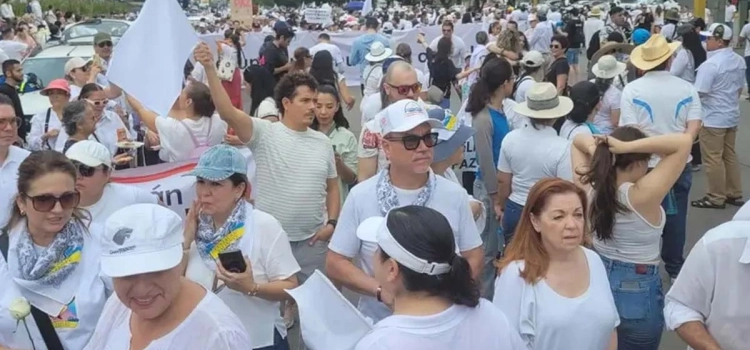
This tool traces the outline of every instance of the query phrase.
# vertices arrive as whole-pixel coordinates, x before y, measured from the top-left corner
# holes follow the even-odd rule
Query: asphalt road
[[[689,208],[687,230],[687,242],[685,248],[686,256],[693,246],[707,230],[731,219],[738,209],[728,205],[727,208],[722,210]],[[743,141],[745,137],[750,137],[745,134],[745,130],[750,128],[750,121],[743,116],[750,114],[750,103],[744,99],[747,95],[743,95],[741,106],[742,116],[739,129],[738,139],[736,143],[738,159],[741,166],[743,188],[750,189],[750,142]],[[350,130],[357,136],[361,129],[361,115],[358,109],[359,102],[361,98],[359,87],[350,89],[350,93],[358,99],[352,111],[344,111],[351,125]],[[664,330],[660,350],[686,350],[686,344],[678,337],[676,333]],[[690,200],[699,199],[705,195],[706,187],[706,177],[704,171],[694,172]],[[298,349],[299,339],[299,327],[297,323],[290,331],[291,349]],[[455,111],[460,107],[460,103],[454,95],[451,107]],[[670,285],[668,276],[663,273],[665,294]],[[353,302],[357,299],[350,293],[345,293]],[[585,55],[581,60],[581,66],[585,71]]]

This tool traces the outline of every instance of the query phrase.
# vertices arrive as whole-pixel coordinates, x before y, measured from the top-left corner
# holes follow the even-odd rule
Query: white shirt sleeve
[[[689,60],[685,49],[681,49],[677,54],[672,63],[670,69],[670,73],[675,76],[680,77],[684,72],[684,71],[688,69],[689,64]]]
[[[28,149],[31,151],[35,151],[42,150],[44,142],[42,141],[42,137],[44,133],[44,127],[46,116],[47,111],[42,112],[33,116],[30,122],[31,124],[31,128],[29,134],[27,135]]]
[[[534,328],[532,321],[524,317],[524,308],[534,308],[533,302],[524,298],[526,288],[533,288],[533,286],[529,286],[520,275],[521,270],[523,267],[523,262],[512,262],[505,267],[495,281],[495,294],[493,300],[493,304],[499,308],[507,317],[511,328],[517,332],[528,350],[533,350]]]
[[[694,84],[699,93],[708,93],[711,91],[715,77],[717,76],[718,72],[717,66],[708,62],[704,62],[697,70],[696,76],[696,80]]]
[[[268,218],[263,226],[264,233],[275,238],[269,247],[267,252],[264,252],[264,265],[266,272],[269,281],[275,281],[287,279],[300,271],[300,267],[292,252],[288,237],[281,225],[277,220],[268,215]]]
[[[508,139],[506,135],[501,144],[500,153],[498,160],[497,170],[506,173],[512,173],[510,162],[510,157],[508,153],[508,147],[506,147]]]
[[[638,119],[639,114],[635,109],[629,89],[626,88],[622,92],[620,102],[620,115],[619,126],[635,125],[639,127],[640,123]]]
[[[691,93],[692,101],[687,106],[687,121],[701,120],[702,116],[702,104],[697,90],[693,89]],[[740,77],[744,80],[744,76]]]
[[[673,331],[683,324],[693,321],[703,322],[710,313],[712,298],[715,288],[715,268],[704,241],[700,240],[693,248],[686,259],[679,276],[666,295],[664,314],[666,326]]]
[[[477,230],[477,226],[474,220],[469,203],[470,198],[466,192],[463,200],[459,199],[461,206],[461,211],[459,227],[458,248],[460,252],[465,252],[476,248],[482,246],[482,240]]]
[[[265,135],[269,131],[272,126],[272,122],[265,120],[257,118],[251,118],[253,125],[253,129],[251,139],[247,145],[252,151],[262,142]]]
[[[332,251],[349,258],[353,258],[357,256],[360,249],[361,242],[355,233],[360,222],[356,208],[356,196],[352,196],[351,193],[344,202],[337,224],[328,247]]]

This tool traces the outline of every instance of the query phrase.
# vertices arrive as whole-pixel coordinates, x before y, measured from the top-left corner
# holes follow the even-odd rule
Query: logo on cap
[[[112,239],[117,245],[123,245],[127,239],[132,235],[133,229],[129,228],[120,228],[114,235]]]
[[[419,115],[424,115],[425,113],[424,109],[416,102],[409,102],[404,106],[405,117],[409,117]]]
[[[723,38],[724,32],[724,25],[719,24],[714,30],[713,35],[718,38]]]

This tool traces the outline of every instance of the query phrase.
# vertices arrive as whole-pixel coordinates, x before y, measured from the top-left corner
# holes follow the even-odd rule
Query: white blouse
[[[28,149],[32,151],[47,149],[53,149],[56,143],[58,137],[53,137],[46,140],[46,142],[42,140],[42,137],[45,133],[45,124],[47,124],[47,132],[53,130],[58,130],[62,133],[62,129],[61,116],[58,116],[55,111],[50,108],[43,111],[33,116],[31,120],[31,128],[29,134],[27,135]],[[49,110],[49,120],[47,123],[47,114]]]
[[[103,234],[103,227],[92,223],[89,228],[89,233],[84,235],[84,243],[81,253],[81,261],[72,274],[67,277],[67,282],[71,282],[74,296],[55,317],[49,316],[64,348],[69,349],[82,349],[88,342],[93,333],[106,301],[112,290],[110,279],[100,276],[100,247],[97,240],[92,238]],[[28,334],[23,325],[17,325],[16,320],[11,317],[8,309],[11,303],[22,297],[43,311],[57,308],[60,303],[55,301],[65,297],[60,295],[59,291],[51,290],[42,291],[32,286],[22,287],[19,283],[31,284],[27,281],[21,281],[9,268],[16,265],[17,253],[14,247],[17,241],[17,229],[11,230],[9,255],[10,267],[4,258],[0,258],[0,278],[3,282],[0,291],[0,346],[12,349],[33,349]],[[25,320],[37,350],[47,350],[46,346],[33,318],[30,314]],[[53,312],[45,311],[48,315]],[[39,293],[44,293],[47,297]]]
[[[528,348],[542,350],[555,349],[598,350],[607,349],[613,332],[620,322],[607,275],[601,258],[594,252],[583,247],[588,262],[590,279],[588,290],[580,296],[573,298],[564,297],[555,292],[543,279],[534,285],[530,285],[519,275],[524,266],[524,261],[514,261],[504,268],[495,283],[495,290],[500,292],[496,293],[493,302],[502,311],[506,314],[512,327],[517,330]]]

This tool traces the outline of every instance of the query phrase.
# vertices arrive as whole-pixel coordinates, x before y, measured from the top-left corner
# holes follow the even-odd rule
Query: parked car
[[[115,44],[129,28],[132,22],[118,19],[94,19],[80,22],[66,26],[61,36],[61,43],[66,44],[89,44],[93,43],[93,37],[99,32],[105,32],[111,35]]]

